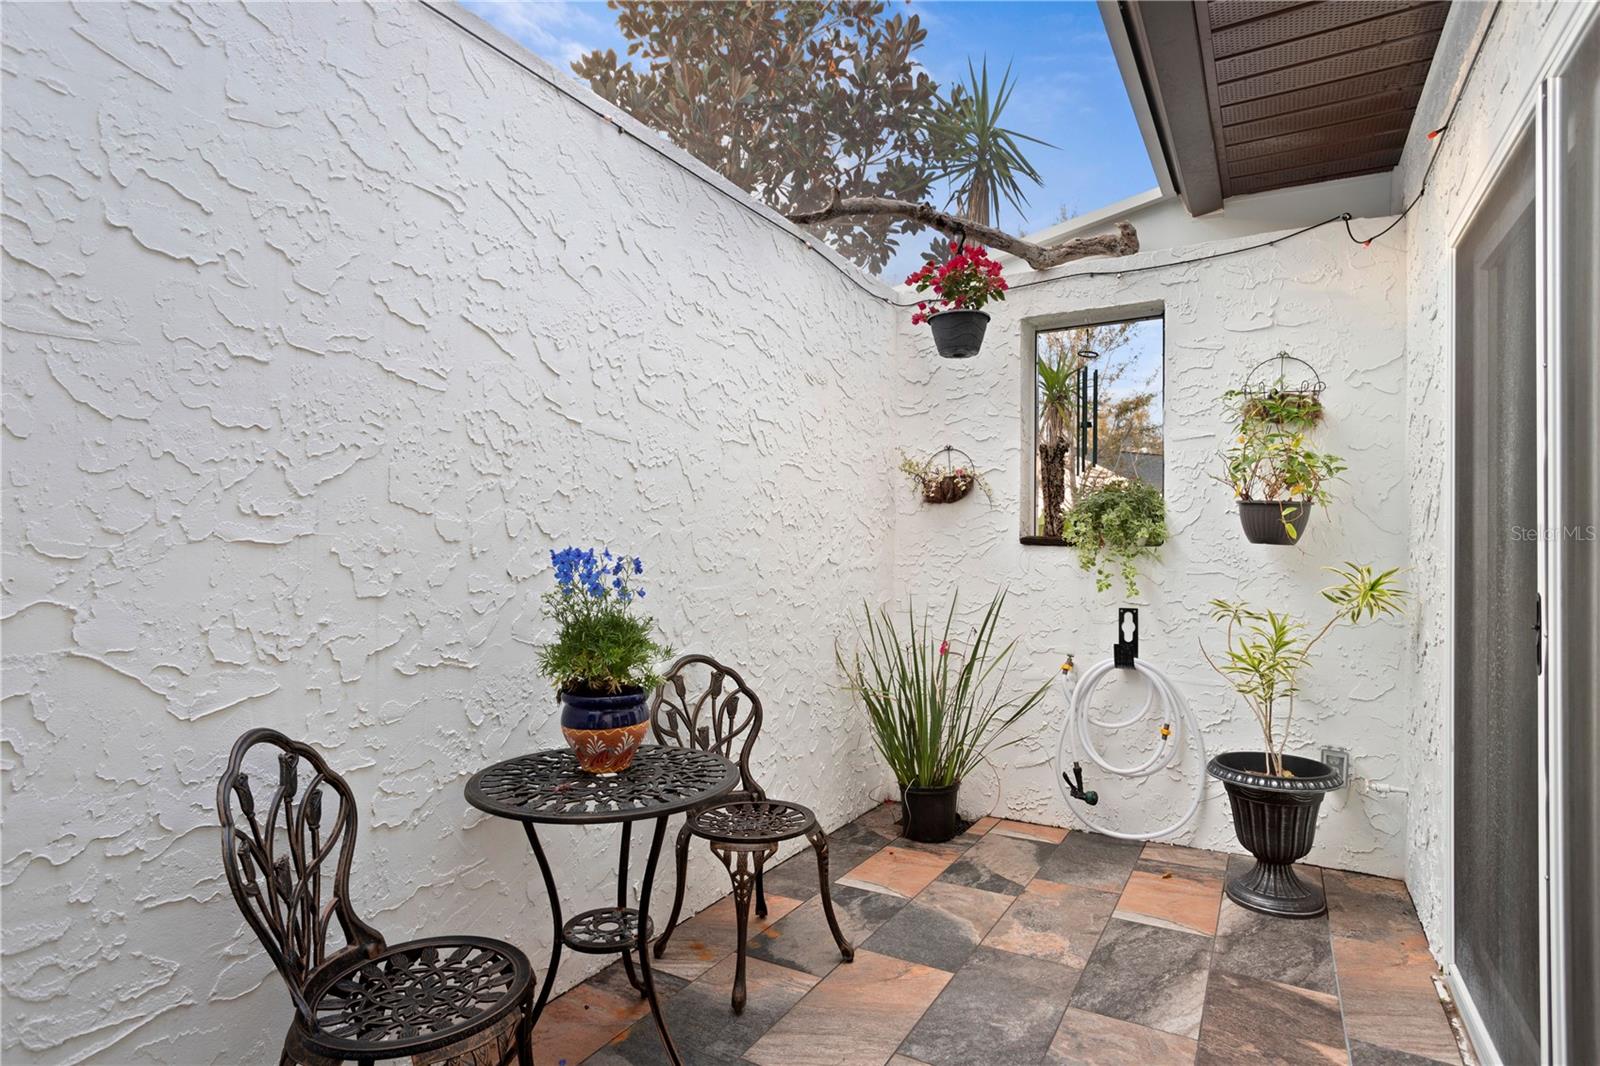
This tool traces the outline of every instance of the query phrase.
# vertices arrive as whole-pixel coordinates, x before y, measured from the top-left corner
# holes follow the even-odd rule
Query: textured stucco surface
[[[1483,45],[1483,52],[1464,87],[1447,135],[1437,141],[1439,154],[1424,196],[1410,214],[1405,270],[1409,279],[1406,399],[1407,478],[1410,484],[1411,582],[1419,594],[1410,629],[1410,657],[1414,674],[1404,770],[1410,786],[1406,878],[1436,955],[1444,955],[1451,816],[1445,796],[1449,761],[1446,693],[1451,682],[1449,651],[1448,527],[1444,518],[1448,407],[1451,393],[1448,356],[1452,326],[1449,320],[1452,242],[1490,176],[1499,151],[1533,117],[1534,94],[1563,32],[1583,13],[1583,5],[1548,3],[1502,3]],[[1429,161],[1430,143],[1410,147],[1396,172],[1397,193],[1407,200],[1416,195]]]
[[[1212,751],[1261,747],[1253,717],[1203,662],[1197,644],[1203,632],[1217,645],[1206,609],[1211,598],[1244,599],[1320,622],[1327,617],[1322,566],[1352,560],[1401,567],[1407,556],[1404,225],[1368,248],[1354,244],[1336,224],[1272,248],[1250,250],[1215,262],[1113,277],[1046,280],[1021,284],[992,313],[982,354],[966,362],[940,361],[925,328],[901,322],[895,391],[897,443],[910,452],[951,444],[969,452],[996,490],[992,507],[977,493],[954,505],[928,506],[901,492],[896,527],[896,590],[941,603],[958,585],[968,607],[979,608],[999,584],[1010,588],[1005,630],[1022,638],[1018,654],[1026,678],[1047,677],[1070,652],[1082,668],[1109,657],[1123,584],[1101,595],[1070,549],[1018,543],[1022,465],[1031,454],[1017,410],[1033,356],[1023,350],[1023,323],[1057,316],[1161,304],[1165,320],[1165,448],[1169,541],[1141,573],[1141,652],[1186,692]],[[1312,862],[1394,876],[1404,869],[1404,798],[1369,790],[1368,782],[1401,782],[1408,689],[1401,624],[1387,623],[1331,635],[1305,675],[1288,750],[1315,756],[1324,743],[1350,749],[1357,784],[1327,797]],[[1319,444],[1345,458],[1350,468],[1297,547],[1257,546],[1243,540],[1230,490],[1213,480],[1229,427],[1217,397],[1280,348],[1309,360],[1328,384]],[[997,753],[996,770],[965,790],[976,814],[997,798],[1007,813],[1032,821],[1073,825],[1052,778],[1051,761],[1067,706],[1064,688],[1023,721],[1024,742]],[[1136,785],[1085,769],[1102,800],[1095,814],[1112,826],[1135,831],[1168,824],[1187,805],[1197,765],[1192,753],[1181,766]],[[1208,780],[1202,808],[1178,842],[1238,851],[1221,785]],[[1119,262],[1130,267],[1258,244],[1260,237],[1148,253]],[[1143,690],[1130,686],[1118,701],[1107,682],[1105,707],[1125,716]],[[1126,764],[1150,739],[1107,750]],[[1369,233],[1388,220],[1356,220]],[[1092,261],[1057,273],[1109,267]]]
[[[925,330],[708,176],[687,171],[426,10],[397,4],[7,7],[4,52],[4,842],[4,1059],[23,1063],[270,1061],[289,1002],[221,884],[212,807],[215,776],[235,735],[269,723],[321,745],[364,802],[355,889],[365,914],[394,938],[467,929],[511,938],[543,963],[548,921],[520,832],[469,812],[460,790],[471,771],[506,754],[559,742],[548,691],[531,668],[549,547],[605,540],[647,555],[653,608],[678,650],[705,649],[747,666],[770,714],[756,766],[772,791],[805,799],[833,826],[885,793],[883,776],[835,676],[831,651],[860,602],[962,597],[974,609],[1001,583],[1012,589],[1005,630],[1022,638],[1018,679],[1050,676],[1068,651],[1086,666],[1108,654],[1119,591],[1100,594],[1067,549],[1018,545],[1024,320],[1161,302],[1166,320],[1169,545],[1143,571],[1144,652],[1188,691],[1213,751],[1252,743],[1251,719],[1197,655],[1208,599],[1239,596],[1321,618],[1322,565],[1350,558],[1411,567],[1412,620],[1335,635],[1310,671],[1290,750],[1349,747],[1357,784],[1328,798],[1312,862],[1407,877],[1437,949],[1441,929],[1444,585],[1438,514],[1443,451],[1446,240],[1470,185],[1536,74],[1513,58],[1550,48],[1552,8],[1506,4],[1425,199],[1406,224],[1364,249],[1337,228],[1208,264],[1109,278],[1040,280],[998,307],[979,359],[939,361]],[[1306,356],[1329,383],[1323,442],[1352,466],[1298,549],[1248,546],[1225,489],[1209,478],[1226,428],[1216,395],[1279,347]],[[1065,705],[1058,691],[964,793],[969,809],[1068,824],[1048,766]],[[946,508],[920,505],[893,469],[898,457],[951,444],[970,452],[997,490]],[[609,894],[615,837],[595,831],[553,841],[568,907]],[[1098,780],[1108,821],[1164,821],[1188,786],[1170,773],[1137,790]],[[1236,849],[1220,788],[1212,783],[1187,843]],[[689,909],[724,891],[725,874],[699,852]],[[1126,261],[1131,266],[1198,251],[1173,246]],[[562,985],[586,973],[569,958]]]
[[[290,1003],[222,884],[213,808],[215,780],[230,742],[247,727],[269,723],[320,745],[363,801],[354,892],[366,917],[394,938],[462,930],[507,937],[543,960],[549,922],[519,828],[472,813],[460,793],[470,772],[510,753],[560,743],[550,694],[531,666],[551,546],[606,541],[646,556],[653,607],[671,643],[745,664],[770,716],[755,765],[771,790],[811,802],[829,826],[860,812],[879,773],[831,669],[832,642],[854,603],[886,593],[893,510],[883,348],[895,313],[801,242],[416,5],[38,5],[7,8],[4,53],[4,1060],[8,1062],[274,1062]],[[605,902],[614,861],[614,831],[550,834],[568,906]],[[703,851],[695,858],[691,910],[726,890],[726,873]],[[563,985],[599,961],[569,958]]]

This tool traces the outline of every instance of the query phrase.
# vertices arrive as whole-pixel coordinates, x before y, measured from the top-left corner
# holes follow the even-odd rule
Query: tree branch
[[[1057,244],[1041,245],[1012,235],[1001,230],[935,209],[931,205],[881,197],[860,197],[842,198],[838,189],[834,188],[828,205],[817,210],[792,212],[787,216],[790,221],[799,224],[817,223],[848,216],[888,216],[909,219],[954,237],[962,236],[993,249],[1009,253],[1025,261],[1035,270],[1045,270],[1070,261],[1092,256],[1127,256],[1139,251],[1139,240],[1134,227],[1126,221],[1117,223],[1116,232],[1075,238]]]

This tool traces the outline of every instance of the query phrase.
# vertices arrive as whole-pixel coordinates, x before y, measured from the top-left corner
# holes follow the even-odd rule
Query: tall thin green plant
[[[839,666],[868,715],[875,746],[902,787],[941,787],[960,783],[991,751],[998,751],[1021,739],[1019,735],[999,743],[1001,736],[1047,695],[1050,680],[1025,696],[1005,696],[1015,639],[995,651],[996,631],[1006,595],[1004,589],[995,595],[976,628],[958,645],[953,639],[958,598],[953,597],[941,627],[925,608],[919,616],[914,604],[908,603],[903,633],[886,607],[865,608],[860,647],[852,656],[836,650]]]

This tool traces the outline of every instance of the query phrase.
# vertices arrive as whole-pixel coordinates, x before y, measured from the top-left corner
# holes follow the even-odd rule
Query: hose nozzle
[[[1097,805],[1098,801],[1097,791],[1091,790],[1085,790],[1081,765],[1076,760],[1073,764],[1071,777],[1065,773],[1061,775],[1072,797],[1091,806]]]

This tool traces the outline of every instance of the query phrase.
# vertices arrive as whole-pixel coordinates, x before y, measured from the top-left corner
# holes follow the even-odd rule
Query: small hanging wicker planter
[[[946,504],[956,502],[970,494],[974,487],[982,488],[987,495],[989,490],[968,454],[949,445],[920,463],[908,458],[902,462],[901,469],[909,476],[920,491],[923,501],[930,504]]]

